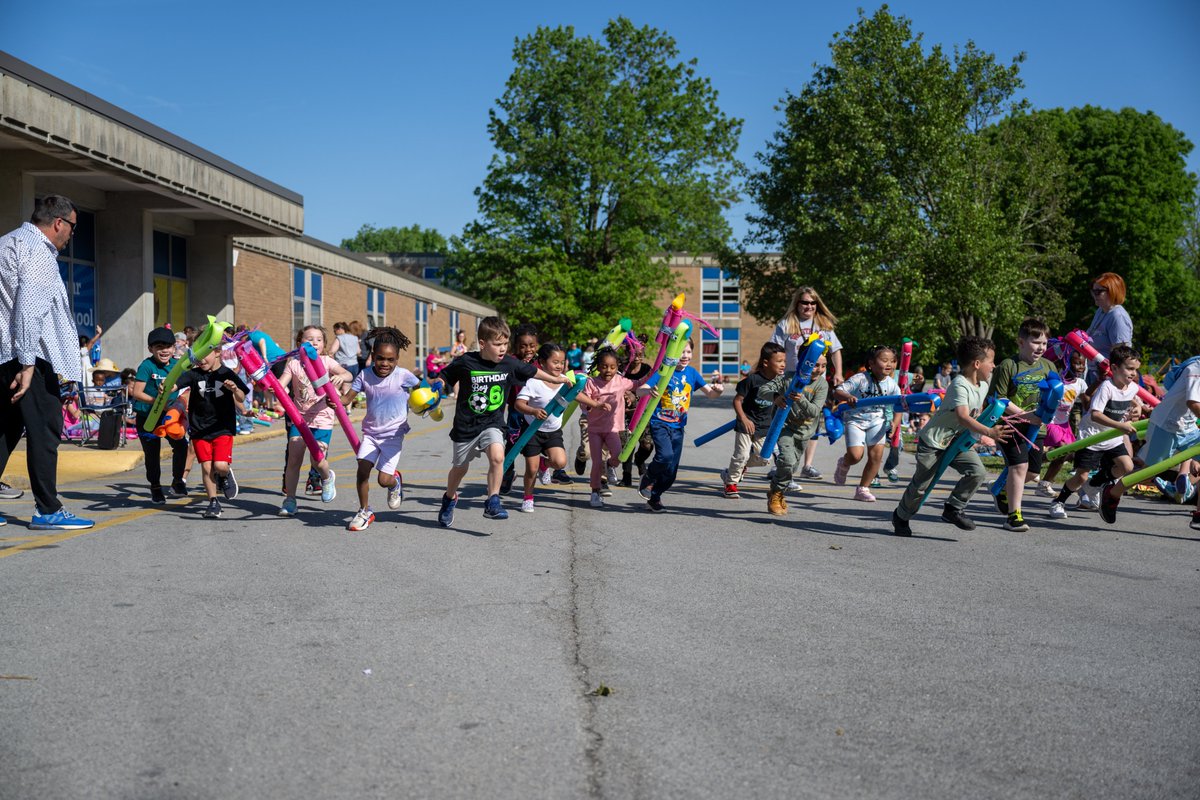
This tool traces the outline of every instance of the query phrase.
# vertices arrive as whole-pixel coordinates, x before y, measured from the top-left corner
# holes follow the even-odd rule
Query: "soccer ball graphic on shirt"
[[[468,399],[469,406],[474,413],[479,414],[485,413],[488,409],[489,403],[487,392],[477,392],[470,395]]]

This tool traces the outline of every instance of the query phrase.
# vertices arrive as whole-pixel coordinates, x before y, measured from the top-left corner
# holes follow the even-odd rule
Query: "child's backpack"
[[[1163,384],[1164,388],[1169,391],[1183,371],[1196,362],[1200,361],[1200,354],[1189,358],[1177,365],[1169,369],[1164,377]]]

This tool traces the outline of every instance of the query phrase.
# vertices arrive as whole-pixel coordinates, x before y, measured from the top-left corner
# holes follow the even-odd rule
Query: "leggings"
[[[601,477],[604,473],[605,461],[603,457],[603,451],[606,447],[616,467],[620,462],[616,459],[622,448],[620,434],[616,432],[600,432],[590,429],[587,433],[592,462],[590,476],[590,484],[593,491],[598,491],[601,486]]]

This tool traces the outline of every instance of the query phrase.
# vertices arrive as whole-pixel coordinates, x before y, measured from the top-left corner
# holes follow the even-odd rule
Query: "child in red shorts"
[[[236,429],[237,408],[243,403],[248,388],[236,373],[221,364],[220,351],[216,349],[180,377],[176,385],[179,390],[189,389],[188,411],[190,436],[194,446],[197,461],[201,463],[204,485],[209,501],[203,517],[213,519],[220,518],[222,509],[216,493],[222,491],[226,499],[231,500],[237,496],[238,486],[231,467],[233,435]]]

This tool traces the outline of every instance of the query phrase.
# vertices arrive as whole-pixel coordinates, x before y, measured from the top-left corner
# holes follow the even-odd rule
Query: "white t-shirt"
[[[807,326],[801,325],[799,334],[788,334],[782,320],[777,326],[769,341],[784,346],[787,360],[786,370],[791,373],[796,369],[798,349],[802,344],[812,333],[817,332],[827,344],[826,355],[828,356],[842,349],[842,345],[835,332],[831,330],[818,330],[813,322]]]
[[[1096,390],[1088,410],[1082,417],[1079,427],[1079,435],[1081,439],[1102,432],[1112,430],[1107,426],[1102,426],[1092,422],[1092,412],[1100,412],[1113,421],[1124,422],[1128,420],[1139,387],[1134,381],[1123,389],[1119,389],[1107,378]],[[1091,445],[1089,449],[1106,450],[1124,446],[1124,436],[1117,436],[1110,439]]]
[[[408,403],[410,391],[420,385],[420,380],[409,370],[397,366],[387,377],[378,377],[373,367],[368,367],[356,376],[350,386],[354,391],[366,393],[367,411],[362,424],[362,434],[378,439],[387,439],[399,434],[407,433],[410,428],[407,424]]]
[[[517,398],[525,400],[531,407],[545,409],[560,389],[560,385],[552,385],[538,379],[534,378],[527,381],[518,393]],[[560,429],[562,425],[562,417],[550,415],[541,425],[539,431],[549,433]],[[532,423],[536,418],[531,415],[524,415],[527,422]]]
[[[1152,424],[1172,433],[1185,433],[1195,430],[1197,426],[1197,420],[1188,407],[1188,402],[1200,402],[1200,362],[1194,362],[1181,372],[1158,406],[1153,411],[1150,419]]]
[[[1068,424],[1070,412],[1077,398],[1086,392],[1087,384],[1084,378],[1080,377],[1064,384],[1064,389],[1062,397],[1057,407],[1050,424],[1061,425]]]
[[[839,389],[859,399],[870,397],[896,395],[900,393],[897,381],[891,376],[884,377],[882,381],[876,382],[870,372],[859,372],[839,385]],[[844,416],[844,422],[870,426],[886,419],[888,409],[881,405],[875,405],[849,411]]]

